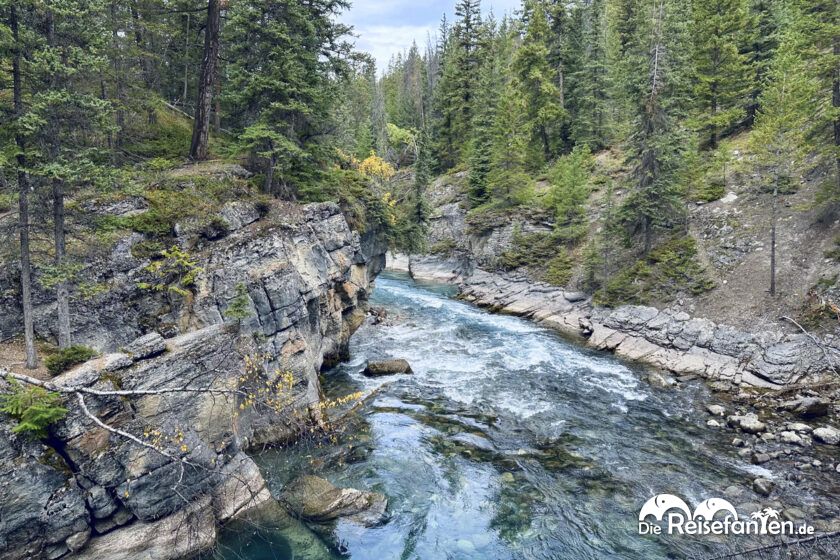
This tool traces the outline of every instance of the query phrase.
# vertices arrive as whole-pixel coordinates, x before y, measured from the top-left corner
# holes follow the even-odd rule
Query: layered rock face
[[[84,406],[68,395],[68,416],[54,427],[48,446],[11,433],[12,421],[0,421],[0,560],[75,557],[87,559],[181,558],[214,544],[217,524],[271,499],[255,463],[243,452],[251,447],[284,440],[318,418],[319,387],[317,374],[325,361],[338,359],[346,349],[349,338],[364,319],[371,282],[384,265],[384,243],[373,233],[363,236],[351,231],[337,205],[327,203],[288,208],[281,218],[245,223],[224,239],[195,246],[192,251],[201,269],[191,295],[181,298],[143,293],[135,280],[143,277],[144,262],[113,276],[118,295],[105,295],[103,307],[92,304],[78,324],[82,340],[107,353],[52,380],[59,386],[85,388]],[[249,406],[248,397],[282,377],[286,388],[282,403],[271,406]],[[250,316],[239,322],[224,319],[229,306],[242,292]],[[168,456],[116,433],[116,429],[136,436],[143,442],[167,451]],[[170,328],[166,336],[144,330],[149,326]],[[128,391],[131,395],[98,395],[94,392]],[[83,408],[106,424],[98,425]],[[48,304],[37,309],[46,316]]]

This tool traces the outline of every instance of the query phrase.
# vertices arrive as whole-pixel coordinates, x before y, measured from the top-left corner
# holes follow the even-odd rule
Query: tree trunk
[[[777,224],[778,181],[779,180],[778,175],[774,187],[773,196],[771,218],[771,244],[770,267],[770,295],[775,297],[776,293],[776,246]]]
[[[154,91],[154,83],[152,63],[144,37],[143,30],[143,24],[137,2],[136,0],[131,5],[130,9],[134,27],[135,43],[139,53],[139,63],[143,70],[144,81],[148,94]],[[147,122],[151,125],[155,124],[157,120],[154,104],[150,102],[147,107]]]
[[[66,252],[65,227],[64,182],[60,179],[55,177],[52,182],[54,241],[55,254],[54,259],[58,274],[63,277],[64,273],[62,269]],[[61,281],[56,286],[56,301],[58,325],[58,343],[60,350],[70,347],[70,321],[67,282]],[[54,20],[52,10],[47,10],[48,32],[48,43],[51,48],[57,47]],[[61,151],[60,138],[54,134],[49,141],[49,158],[54,161],[58,159]],[[58,74],[53,74],[50,79],[49,89],[56,90],[64,86]],[[56,116],[50,117],[53,127],[57,127]]]
[[[63,276],[62,267],[64,263],[66,251],[65,232],[65,212],[63,183],[59,180],[53,180],[53,199],[55,258],[55,263],[59,273]],[[62,281],[56,287],[56,294],[58,321],[58,343],[60,350],[71,346],[71,332],[68,289],[66,282]]]
[[[21,279],[21,303],[23,311],[26,355],[26,368],[33,369],[37,367],[37,353],[35,345],[31,285],[31,270],[29,228],[29,179],[26,169],[27,164],[25,154],[26,144],[22,133],[16,132],[15,139],[18,151],[16,158],[18,166],[17,174],[19,193],[19,224]],[[17,10],[13,2],[10,9],[10,26],[12,33],[14,45],[13,66],[13,104],[16,118],[20,119],[23,115],[21,70],[22,48],[18,27]]]
[[[187,13],[186,16],[186,25],[184,49],[184,69],[183,80],[182,103],[186,106],[188,95],[189,67],[189,39],[191,18],[191,14]]]
[[[198,161],[207,159],[211,110],[212,101],[218,63],[219,47],[220,15],[220,0],[208,0],[207,19],[205,34],[204,55],[194,118],[194,125],[190,153],[190,159]]]
[[[272,155],[267,159],[267,166],[265,176],[264,190],[266,194],[273,194],[274,170],[276,163],[276,156]]]
[[[126,115],[125,110],[125,90],[122,63],[119,44],[120,40],[118,29],[120,28],[118,18],[117,5],[114,1],[110,7],[113,27],[112,38],[114,55],[113,58],[113,65],[115,76],[115,95],[117,100],[115,116],[116,122],[116,130],[114,146],[118,159],[124,143],[125,125],[125,119]]]
[[[840,194],[840,63],[834,70],[833,90],[832,103],[837,115],[833,121],[836,175],[837,190]],[[833,53],[836,59],[840,60],[840,35],[835,35],[833,39]]]
[[[214,85],[214,97],[213,124],[214,130],[218,135],[221,130],[221,76],[217,69]]]

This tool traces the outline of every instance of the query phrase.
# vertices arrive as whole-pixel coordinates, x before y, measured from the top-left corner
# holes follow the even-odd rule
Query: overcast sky
[[[352,0],[352,8],[340,18],[346,23],[353,25],[357,38],[356,45],[358,50],[371,53],[376,59],[380,70],[386,67],[391,56],[410,47],[412,40],[416,40],[421,49],[425,44],[428,32],[434,35],[439,25],[441,17],[445,12],[450,22],[454,16],[454,6],[457,0]],[[510,13],[519,7],[521,0],[482,0],[482,12],[487,13],[491,8],[499,18],[506,13]]]

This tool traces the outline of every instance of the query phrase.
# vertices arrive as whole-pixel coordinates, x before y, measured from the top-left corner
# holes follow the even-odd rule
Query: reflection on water
[[[644,537],[637,535],[637,516],[642,503],[657,493],[676,493],[692,504],[720,495],[728,485],[743,484],[756,469],[736,457],[725,443],[726,435],[709,429],[695,402],[702,387],[683,386],[682,390],[657,390],[640,381],[640,373],[607,355],[587,351],[526,320],[488,313],[451,298],[441,290],[417,286],[403,277],[380,277],[372,303],[388,309],[388,325],[366,325],[353,337],[351,361],[324,375],[324,389],[330,397],[387,384],[336,444],[318,447],[302,446],[265,453],[257,459],[276,493],[294,474],[313,471],[339,485],[381,491],[389,497],[391,518],[387,524],[367,530],[343,523],[336,530],[353,560],[422,559],[644,559],[698,557],[718,549],[712,537]],[[249,559],[326,558],[323,547],[300,536],[307,530],[288,521],[256,525],[237,524],[228,529],[216,557]],[[367,359],[406,358],[416,373],[383,379],[368,379],[360,374]]]

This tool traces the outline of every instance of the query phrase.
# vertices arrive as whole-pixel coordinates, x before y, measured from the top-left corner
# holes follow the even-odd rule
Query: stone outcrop
[[[747,332],[699,318],[693,318],[680,310],[637,306],[623,306],[615,309],[595,308],[582,294],[531,280],[524,275],[490,272],[475,267],[469,258],[442,258],[425,256],[411,259],[409,269],[415,279],[458,284],[463,299],[495,311],[527,317],[569,335],[583,337],[588,345],[597,349],[611,351],[624,358],[645,363],[681,375],[695,375],[726,384],[776,388],[819,379],[840,362],[840,341],[829,337],[818,345],[806,334],[786,334],[775,331]],[[809,403],[797,403],[804,408]]]
[[[123,272],[113,262],[103,268],[115,290],[92,302],[76,303],[78,341],[92,345],[104,355],[55,378],[55,384],[95,391],[140,391],[131,397],[84,394],[88,410],[112,429],[126,431],[170,453],[170,458],[97,425],[70,396],[66,418],[54,426],[45,444],[11,433],[12,422],[0,420],[0,560],[51,558],[181,558],[213,545],[218,525],[272,499],[255,463],[243,452],[252,447],[286,440],[309,422],[318,422],[319,369],[345,353],[350,336],[365,318],[371,282],[384,265],[385,246],[374,231],[363,236],[351,230],[336,204],[326,203],[286,209],[281,218],[252,221],[253,214],[242,208],[230,208],[229,221],[240,226],[218,241],[198,240],[191,250],[202,269],[188,298],[144,291],[138,285],[146,264],[127,257]],[[246,406],[247,396],[289,371],[293,378],[282,408]],[[240,321],[226,320],[227,308],[241,293],[250,316]],[[39,330],[44,329],[50,306],[38,303]],[[2,309],[0,325],[13,325],[15,309]]]
[[[371,362],[368,363],[363,371],[363,374],[370,377],[384,376],[388,375],[413,373],[411,366],[405,359],[394,359],[392,360],[387,360]]]

